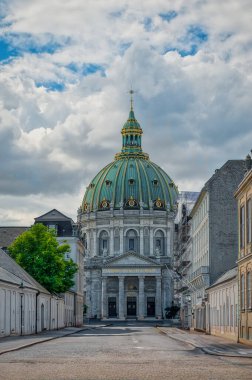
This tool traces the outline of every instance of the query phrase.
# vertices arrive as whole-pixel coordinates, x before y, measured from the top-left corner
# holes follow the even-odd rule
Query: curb
[[[197,349],[201,350],[204,353],[209,355],[218,356],[228,357],[247,358],[252,358],[252,355],[246,355],[231,354],[221,353],[215,352],[208,348],[202,347],[197,345],[191,341],[181,339],[172,335],[168,333],[160,327],[158,326],[156,326],[157,329],[168,336],[172,339],[181,342],[186,343],[192,346]]]
[[[42,340],[37,341],[30,343],[25,344],[20,346],[8,349],[1,351],[0,350],[0,355],[10,352],[21,350],[21,349],[33,346],[37,344],[38,344],[46,342],[57,339],[59,338],[68,336],[88,329],[87,327],[84,328],[77,331],[73,331],[68,333],[66,333],[60,336],[56,336],[42,339]]]

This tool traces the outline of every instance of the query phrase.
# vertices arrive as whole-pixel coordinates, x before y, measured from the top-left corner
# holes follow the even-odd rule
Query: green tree
[[[30,229],[19,236],[8,249],[11,257],[35,279],[50,292],[60,293],[68,290],[74,283],[73,279],[74,275],[78,269],[78,266],[74,263],[72,259],[65,259],[65,254],[70,252],[70,246],[67,244],[59,244],[56,238],[55,232],[53,229],[49,229],[42,224],[35,224]]]

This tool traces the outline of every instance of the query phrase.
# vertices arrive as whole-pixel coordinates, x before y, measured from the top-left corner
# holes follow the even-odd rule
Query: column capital
[[[124,280],[125,278],[125,276],[118,276],[119,281],[120,280]]]
[[[145,276],[143,275],[138,275],[138,279],[145,279]]]

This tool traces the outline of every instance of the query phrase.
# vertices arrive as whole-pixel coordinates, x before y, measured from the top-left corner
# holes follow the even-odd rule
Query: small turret
[[[134,114],[133,103],[133,97],[134,91],[130,89],[130,109],[129,116],[121,131],[122,137],[122,148],[121,153],[117,153],[115,157],[116,160],[126,157],[140,157],[145,159],[149,159],[148,154],[142,152],[141,137],[143,133],[142,129],[140,125],[136,119]]]

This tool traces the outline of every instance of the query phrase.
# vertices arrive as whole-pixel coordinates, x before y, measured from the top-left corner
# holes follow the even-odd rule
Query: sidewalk
[[[13,336],[0,338],[0,355],[9,352],[18,350],[23,348],[32,346],[36,344],[66,336],[71,335],[89,328],[88,326],[84,326],[80,328],[72,327],[68,327],[63,329],[57,330],[46,331],[35,335],[17,336]]]
[[[252,358],[252,348],[249,346],[233,342],[233,341],[224,338],[211,335],[207,335],[204,333],[195,332],[191,332],[174,328],[169,327],[157,326],[158,330],[164,333],[171,338],[191,345],[196,348],[200,349],[202,351],[207,354],[219,356],[236,357]]]

